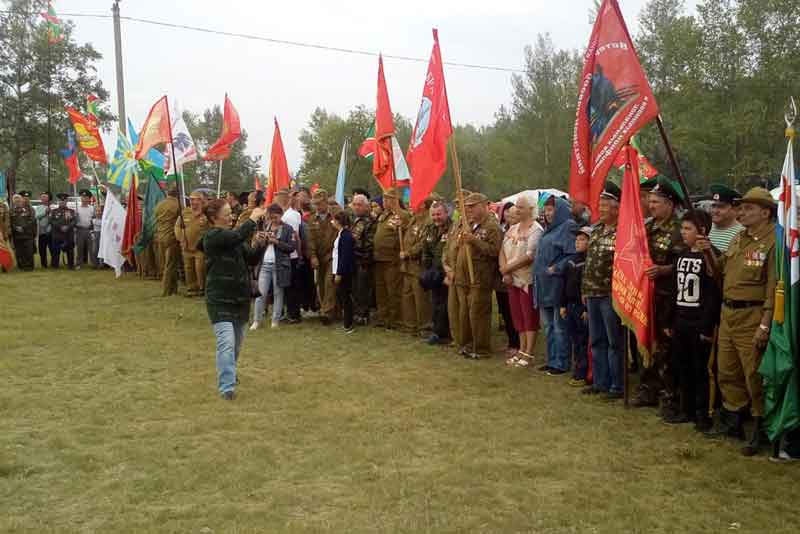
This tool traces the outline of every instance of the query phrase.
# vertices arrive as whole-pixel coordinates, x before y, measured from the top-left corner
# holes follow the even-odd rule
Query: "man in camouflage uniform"
[[[179,243],[176,238],[174,229],[181,210],[178,199],[178,193],[176,189],[171,189],[167,197],[158,203],[155,210],[155,218],[156,222],[155,239],[156,248],[159,259],[158,264],[161,271],[162,291],[162,297],[177,294],[178,280],[178,268],[181,256]]]
[[[402,290],[402,279],[399,265],[401,248],[400,235],[403,229],[408,223],[410,216],[405,210],[401,209],[399,201],[400,195],[399,191],[394,187],[385,191],[383,196],[384,210],[378,219],[374,239],[373,255],[375,264],[375,285],[378,320],[377,325],[390,329],[395,328],[400,312],[400,298]]]
[[[370,213],[370,205],[366,196],[362,194],[356,194],[350,204],[353,216],[351,231],[354,241],[354,249],[356,260],[356,272],[354,278],[353,294],[354,302],[354,319],[357,324],[366,325],[369,321],[370,307],[374,293],[373,243],[376,227]]]
[[[773,219],[776,207],[768,190],[756,187],[750,190],[741,200],[740,222],[746,228],[732,240],[728,249],[720,258],[723,271],[723,299],[719,335],[718,366],[718,383],[723,398],[719,424],[710,434],[714,436],[724,435],[744,439],[742,424],[749,406],[755,424],[751,438],[741,452],[746,456],[755,455],[767,441],[763,433],[764,399],[762,380],[758,370],[769,339],[774,307],[774,295],[776,283],[775,252],[776,239]],[[710,241],[706,240],[705,248],[710,249]]]
[[[22,191],[13,197],[14,206],[10,215],[11,225],[14,247],[17,259],[17,263],[20,269],[26,271],[34,270],[35,241],[37,237],[37,229],[38,225],[35,212],[31,206],[29,201],[30,193],[26,191]]]
[[[60,268],[61,252],[65,252],[67,256],[68,268],[73,270],[74,264],[74,228],[77,221],[77,217],[74,211],[67,207],[68,194],[61,193],[56,196],[59,200],[58,207],[54,210],[52,210],[50,216],[53,247],[51,267],[56,269]]]
[[[635,407],[659,405],[659,394],[663,396],[662,412],[669,414],[677,408],[676,387],[671,362],[671,347],[670,338],[665,334],[665,330],[671,328],[669,315],[670,305],[675,296],[674,278],[672,274],[675,260],[683,251],[685,247],[680,233],[681,224],[675,213],[675,208],[681,199],[672,182],[660,176],[649,197],[649,209],[652,217],[645,225],[648,237],[648,246],[653,265],[646,272],[649,278],[654,280],[655,320],[655,334],[656,346],[651,358],[644,361],[640,384],[632,403]]]
[[[455,271],[461,234],[464,228],[463,221],[458,218],[458,212],[454,209],[451,226],[447,236],[442,259],[442,265],[445,272],[445,279],[444,283],[448,288],[448,298],[447,309],[451,335],[453,339],[453,344],[457,351],[461,352],[466,343],[461,339],[460,316],[458,297],[455,285]],[[471,191],[462,189],[461,195],[465,199],[470,195]],[[460,200],[458,196],[452,200],[456,206]]]
[[[497,284],[499,254],[502,242],[502,231],[495,216],[488,209],[488,197],[479,193],[472,193],[465,200],[466,215],[470,230],[461,233],[458,243],[455,272],[455,284],[458,297],[460,337],[463,344],[462,353],[466,359],[479,359],[491,356],[491,330],[492,292]],[[467,250],[470,250],[475,280],[470,280]]]
[[[448,286],[443,282],[446,276],[443,264],[443,259],[452,225],[446,206],[440,201],[435,201],[431,208],[431,214],[432,222],[426,226],[423,234],[422,263],[425,275],[432,276],[435,272],[437,280],[432,282],[430,293],[432,312],[432,326],[433,332],[427,342],[432,345],[448,344],[451,339],[448,317]],[[438,284],[438,277],[443,280]]]
[[[419,277],[422,272],[421,258],[424,241],[424,229],[431,222],[429,210],[434,198],[427,198],[418,208],[403,231],[403,248],[400,253],[403,284],[401,299],[401,304],[403,328],[407,333],[417,335],[430,326],[431,314],[431,305],[430,298],[419,283]]]
[[[312,203],[316,212],[311,216],[308,222],[308,253],[312,269],[317,271],[316,282],[319,296],[321,319],[322,323],[327,325],[334,319],[336,307],[335,288],[332,266],[333,245],[338,234],[332,223],[332,216],[329,210],[328,195],[326,190],[319,189],[312,195]]]
[[[235,226],[240,216],[245,209],[239,201],[239,196],[234,192],[229,192],[224,193],[220,198],[225,198],[231,209],[231,215],[232,225]]]
[[[174,227],[175,236],[181,248],[187,288],[186,297],[203,296],[205,287],[205,258],[203,252],[197,247],[210,226],[203,212],[207,198],[204,192],[196,191],[190,195],[190,209],[182,210],[183,224],[179,218]]]
[[[613,267],[621,191],[614,183],[608,182],[600,198],[599,205],[599,222],[592,230],[588,246],[581,290],[587,309],[592,357],[593,384],[582,389],[583,394],[604,394],[610,399],[617,399],[623,396],[624,331],[619,317],[613,308],[611,293]]]

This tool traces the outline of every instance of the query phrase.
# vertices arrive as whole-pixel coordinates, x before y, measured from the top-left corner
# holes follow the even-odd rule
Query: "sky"
[[[418,62],[384,59],[384,68],[393,111],[412,118],[416,116],[432,45],[431,28],[438,28],[444,61],[523,69],[525,46],[533,43],[538,33],[550,33],[556,48],[583,49],[592,30],[587,17],[593,0],[410,0],[388,3],[360,0],[290,0],[286,1],[242,0],[122,0],[121,15],[224,31],[424,59]],[[215,104],[222,105],[226,91],[239,112],[243,128],[249,135],[247,153],[262,156],[262,167],[268,160],[273,132],[273,116],[279,120],[290,169],[296,172],[304,157],[298,138],[316,106],[344,116],[357,105],[375,108],[377,58],[148,25],[122,20],[122,42],[127,114],[139,129],[151,105],[165,93],[181,107],[199,113]],[[497,108],[511,102],[511,73],[450,66],[444,66],[453,122],[478,126],[492,123]],[[77,42],[89,42],[103,55],[97,73],[110,93],[110,109],[117,112],[113,27],[111,19],[71,17],[67,13],[110,14],[112,0],[56,0],[53,5],[62,18],[74,21]],[[637,18],[647,0],[619,0],[632,34],[637,33]],[[113,133],[106,142],[109,152],[115,146]]]

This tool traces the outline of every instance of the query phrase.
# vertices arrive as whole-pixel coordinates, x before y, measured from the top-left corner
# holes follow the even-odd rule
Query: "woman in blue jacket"
[[[332,271],[336,288],[336,295],[337,303],[343,314],[344,329],[346,334],[353,333],[353,298],[352,294],[353,278],[355,270],[355,262],[354,239],[350,230],[351,223],[349,216],[344,210],[336,213],[333,219],[333,226],[339,231],[333,248]]]
[[[572,217],[569,202],[551,195],[545,202],[544,211],[546,228],[539,242],[533,266],[534,286],[534,304],[538,311],[545,330],[547,349],[547,363],[539,369],[553,375],[565,374],[570,368],[569,346],[565,320],[559,316],[559,301],[564,281],[563,277],[566,264],[570,257],[576,254],[575,245],[575,238],[578,228]]]

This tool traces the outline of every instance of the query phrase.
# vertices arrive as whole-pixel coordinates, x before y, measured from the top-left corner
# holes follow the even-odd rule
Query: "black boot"
[[[751,457],[759,453],[763,446],[770,442],[769,441],[765,434],[763,423],[763,418],[759,416],[754,416],[753,419],[754,423],[753,432],[750,441],[740,450],[743,456]]]
[[[706,437],[714,439],[720,439],[726,437],[730,437],[742,440],[745,438],[744,431],[742,425],[742,414],[739,412],[729,412],[724,407],[720,409],[718,424],[709,431],[705,433]]]

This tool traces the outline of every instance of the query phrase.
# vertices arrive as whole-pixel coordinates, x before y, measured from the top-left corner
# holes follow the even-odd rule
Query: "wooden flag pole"
[[[458,200],[460,215],[460,223],[465,231],[470,232],[465,210],[465,202],[463,194],[462,180],[460,164],[458,157],[454,131],[450,141],[450,148]],[[475,279],[474,268],[472,258],[471,248],[468,245],[465,249],[467,259],[470,282],[471,286],[475,284]]]
[[[666,150],[673,171],[680,183],[684,197],[684,206],[690,211],[693,209],[689,194],[689,191],[685,179],[679,166],[668,137],[660,113],[656,118],[656,122]]]

